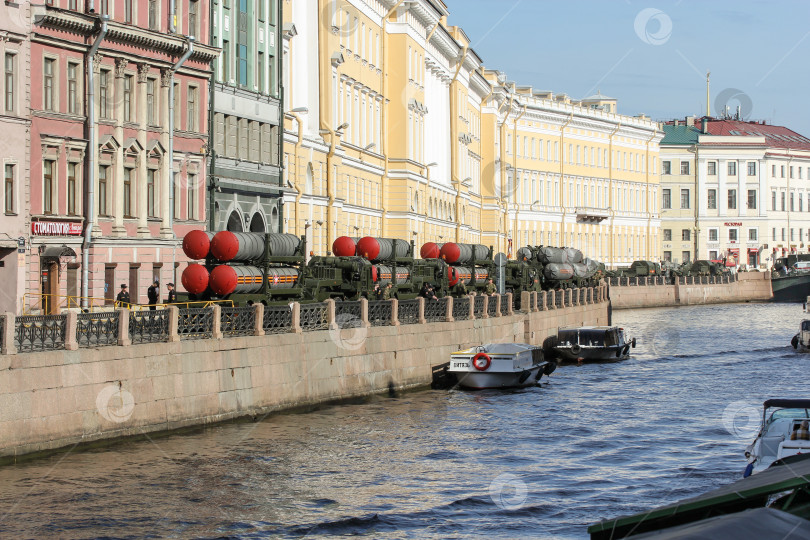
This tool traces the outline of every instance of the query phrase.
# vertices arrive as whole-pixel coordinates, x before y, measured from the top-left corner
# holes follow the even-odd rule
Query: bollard
[[[300,303],[294,301],[291,305],[291,333],[301,333],[303,332],[302,328],[300,324],[300,314],[301,312],[300,307]]]
[[[425,313],[425,297],[418,297],[418,324],[426,324]]]
[[[368,298],[360,298],[361,323],[364,328],[370,328],[371,324],[370,326],[368,315]]]
[[[483,312],[481,318],[486,319],[490,318],[489,317],[488,310],[489,301],[491,297],[487,295],[483,295],[484,302],[483,303]]]
[[[261,336],[266,335],[263,328],[264,310],[264,304],[258,302],[253,305],[254,309],[254,336]]]
[[[501,299],[501,295],[497,293],[491,296],[490,296],[488,301],[493,301],[494,299],[495,305],[495,317],[500,317],[501,315]]]
[[[178,327],[179,325],[179,308],[176,306],[170,306],[167,308],[169,312],[168,331],[168,342],[178,342],[180,338],[179,337]]]
[[[398,299],[394,298],[391,301],[391,326],[399,326],[400,324],[398,318]]]
[[[521,311],[528,312],[526,313],[533,311],[534,306],[532,302],[533,300],[532,293],[528,291],[521,291]]]
[[[474,307],[475,302],[474,301],[475,295],[474,293],[466,296],[469,300],[469,320],[474,320],[475,318],[475,305]]]
[[[66,315],[65,342],[65,350],[77,350],[78,348],[77,334],[78,326],[78,317],[76,312],[72,311],[68,311]]]
[[[453,296],[448,296],[447,299],[446,309],[446,313],[445,318],[446,322],[454,322],[453,312],[454,300]]]
[[[120,346],[131,346],[131,339],[129,333],[130,309],[122,308],[118,310],[119,317],[118,332],[118,337],[117,344]]]
[[[327,325],[330,330],[340,330],[336,322],[336,311],[335,300],[330,298],[324,301],[327,307]]]
[[[513,307],[513,293],[509,292],[510,293],[506,293],[507,299],[507,311],[506,315],[510,316],[514,314]]]

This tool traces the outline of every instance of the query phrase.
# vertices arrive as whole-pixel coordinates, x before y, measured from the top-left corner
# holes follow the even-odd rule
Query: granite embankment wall
[[[700,283],[701,278],[680,278],[678,283],[670,285],[645,285],[647,278],[638,278],[637,285],[611,286],[609,293],[613,309],[620,309],[725,303],[756,301],[767,301],[773,296],[769,274],[764,272],[745,272],[737,274],[736,280],[727,283]],[[704,277],[704,281],[709,279]]]
[[[94,348],[82,345],[81,318],[76,342],[76,314],[68,314],[65,350],[21,353],[6,345],[0,360],[0,461],[8,461],[22,455],[96,441],[184,428],[381,392],[430,385],[433,367],[448,362],[450,352],[489,342],[514,341],[540,344],[560,326],[607,324],[606,285],[574,294],[524,293],[521,304],[527,311],[513,311],[510,297],[502,315],[497,297],[486,299],[497,304],[455,311],[459,319],[478,314],[475,319],[453,320],[453,302],[445,301],[445,322],[425,322],[425,302],[420,299],[409,324],[399,324],[397,303],[393,303],[390,325],[369,326],[369,303],[360,301],[360,325],[341,329],[334,302],[326,301],[327,330],[302,331],[303,307],[293,304],[293,321],[290,332],[263,336],[259,322],[254,335],[222,337],[227,310],[213,307],[212,339],[185,339],[182,334],[183,311],[169,307],[168,339],[161,343],[129,344],[125,322],[121,323],[118,343]],[[7,318],[3,338],[14,340]],[[120,321],[130,321],[127,310],[120,310]],[[259,320],[265,308],[255,305]],[[178,337],[178,313],[182,332]]]

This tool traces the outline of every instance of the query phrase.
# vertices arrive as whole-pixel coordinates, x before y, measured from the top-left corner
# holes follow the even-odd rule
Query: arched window
[[[261,214],[257,212],[253,214],[253,216],[250,222],[250,226],[249,228],[250,232],[262,233],[266,232],[264,220]]]
[[[244,232],[243,223],[240,214],[235,210],[231,212],[231,213],[228,219],[226,230],[234,232]]]

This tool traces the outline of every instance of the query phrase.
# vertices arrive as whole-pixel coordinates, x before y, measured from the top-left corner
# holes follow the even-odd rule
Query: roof
[[[539,348],[538,346],[522,343],[498,343],[494,344],[488,344],[483,346],[488,354],[502,354],[506,355],[511,354],[517,354],[525,351]]]
[[[692,145],[697,143],[700,130],[693,126],[679,125],[673,125],[667,124],[663,126],[664,136],[660,143],[661,146],[668,145]]]
[[[810,408],[810,399],[769,399],[763,403],[764,408],[776,407],[787,408]]]
[[[714,540],[720,538],[733,538],[737,540],[759,540],[765,538],[810,538],[810,521],[794,515],[771,508],[759,508],[712,518],[659,531],[633,536],[634,540],[652,539],[659,540],[670,540],[687,538],[691,540]]]
[[[725,119],[721,120],[713,119],[708,122],[707,130],[710,135],[733,136],[764,136],[768,146],[782,148],[792,148],[810,150],[810,139],[801,135],[786,127],[782,126],[769,125],[764,123]]]
[[[807,488],[810,484],[810,454],[806,454],[799,460],[793,461],[788,465],[777,466],[701,495],[633,515],[602,521],[588,527],[592,540],[606,538],[622,538],[631,533],[637,534],[692,522],[716,515],[737,512],[747,509],[765,506],[770,495],[798,488]]]

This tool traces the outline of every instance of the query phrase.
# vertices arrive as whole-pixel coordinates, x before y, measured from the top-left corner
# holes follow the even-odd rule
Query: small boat
[[[554,356],[566,361],[576,362],[583,361],[614,361],[629,358],[630,349],[636,347],[636,339],[628,340],[623,328],[602,326],[585,326],[585,327],[558,328],[557,336],[550,339],[550,347]]]
[[[807,421],[810,425],[810,399],[771,399],[764,402],[762,422],[759,432],[755,440],[746,450],[745,455],[749,462],[744,473],[744,477],[763,471],[775,463],[798,454],[810,453],[810,434],[806,429],[802,430],[802,424]],[[774,409],[770,414],[768,409]]]
[[[460,386],[472,389],[523,387],[536,385],[544,374],[548,375],[556,369],[556,363],[545,361],[542,347],[521,343],[499,343],[479,346],[453,353],[447,371],[454,376]]]
[[[800,331],[792,338],[791,343],[793,348],[801,352],[806,352],[810,351],[810,320],[806,319],[800,323]]]

